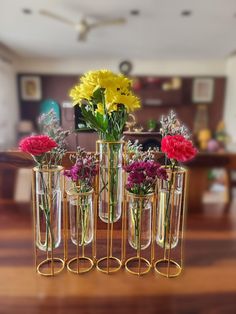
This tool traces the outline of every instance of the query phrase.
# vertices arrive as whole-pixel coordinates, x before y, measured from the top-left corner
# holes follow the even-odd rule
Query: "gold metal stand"
[[[95,254],[94,256],[95,246],[95,235],[94,231],[95,231],[94,227],[96,214],[96,210],[93,210],[93,229],[92,250],[92,257],[85,256],[85,243],[81,241],[79,234],[83,232],[84,231],[80,230],[80,225],[79,220],[80,214],[83,209],[81,208],[80,201],[82,197],[87,197],[92,196],[92,203],[93,208],[96,207],[95,199],[94,190],[92,190],[88,192],[83,193],[79,193],[75,192],[72,188],[67,193],[68,197],[73,197],[76,202],[76,223],[75,221],[76,227],[76,256],[72,258],[68,261],[67,266],[68,271],[69,271],[75,274],[83,274],[88,272],[93,268],[94,264]],[[81,247],[81,254],[80,251],[80,242],[82,242]],[[82,264],[87,264],[87,266],[82,266]],[[68,207],[67,209],[67,217],[68,215]],[[66,203],[67,205],[68,203],[68,199]],[[72,226],[69,227],[72,228]]]
[[[63,167],[59,166],[56,168],[50,169],[46,168],[40,169],[37,167],[33,168],[32,173],[32,192],[33,214],[34,240],[35,256],[35,268],[37,272],[41,275],[46,276],[53,276],[60,273],[64,269],[65,265],[66,257],[66,243],[65,236],[66,232],[65,228],[66,214],[64,206],[62,206],[63,210],[63,229],[62,236],[64,243],[63,257],[55,256],[55,251],[53,241],[52,233],[50,231],[49,237],[46,241],[50,243],[51,249],[48,245],[45,252],[40,250],[42,252],[46,255],[46,259],[44,259],[40,262],[38,262],[39,258],[39,249],[37,245],[37,232],[41,231],[36,229],[40,227],[40,221],[39,210],[43,210],[40,208],[37,209],[38,203],[38,197],[36,197],[36,174],[42,173],[42,176],[46,174],[47,178],[48,186],[45,187],[45,192],[48,198],[49,202],[49,209],[50,215],[49,219],[50,223],[50,227],[53,220],[53,198],[52,187],[54,174],[57,172],[60,173],[60,183],[61,191],[64,190],[62,177],[61,172],[63,171]]]
[[[154,193],[142,196],[137,195],[127,192],[125,198],[126,208],[125,213],[124,236],[125,244],[127,237],[127,213],[129,209],[127,205],[131,199],[132,199],[139,204],[138,207],[140,212],[138,226],[139,230],[137,247],[136,252],[136,256],[131,257],[126,260],[125,265],[126,270],[130,273],[138,276],[146,274],[151,270],[153,238],[153,226],[152,213],[156,210],[155,206],[156,202]],[[142,248],[142,217],[144,202],[148,200],[152,203],[151,214],[151,224],[150,228],[151,246],[150,261],[147,259],[141,256]],[[135,263],[138,265],[134,268]],[[136,268],[138,270],[132,270]],[[124,249],[125,253],[127,251]],[[125,246],[126,248],[126,243]]]
[[[169,226],[169,232],[167,236],[164,241],[164,248],[158,246],[157,252],[164,256],[155,261],[154,266],[157,273],[168,278],[171,278],[179,276],[183,269],[183,246],[184,234],[185,218],[186,210],[187,176],[187,171],[183,168],[178,168],[173,174],[173,183],[171,189],[170,215]],[[179,236],[177,240],[177,244],[173,247],[172,244],[174,223],[176,223],[176,213],[175,211],[177,206],[180,206],[179,219]],[[176,187],[179,183],[178,180],[183,180],[182,185],[182,193],[180,198],[175,196],[176,191]],[[157,215],[155,215],[154,220],[154,229],[155,237],[157,237]],[[158,185],[158,191],[159,195],[158,200],[160,203],[160,195],[162,188],[160,179]],[[170,169],[168,166],[167,171],[169,177],[170,175]],[[153,262],[155,259],[155,249],[153,252]],[[179,177],[182,176],[182,179]]]
[[[99,271],[108,274],[118,272],[122,265],[122,260],[124,255],[123,252],[123,236],[121,242],[121,259],[113,255],[113,244],[114,226],[114,222],[111,216],[110,203],[110,198],[109,196],[111,192],[111,187],[110,176],[111,178],[110,169],[110,154],[111,146],[115,144],[124,144],[124,141],[111,142],[103,141],[96,141],[96,152],[99,153],[99,145],[102,144],[106,146],[107,156],[108,163],[107,164],[108,177],[107,188],[107,193],[108,197],[107,199],[108,217],[106,235],[106,256],[103,257],[97,260],[96,266]],[[121,218],[123,224],[123,214],[124,216],[123,205],[122,207]],[[98,197],[97,201],[99,202],[99,196],[100,190],[98,193]],[[100,156],[100,160],[101,158],[103,156]],[[122,229],[123,231],[123,226]]]

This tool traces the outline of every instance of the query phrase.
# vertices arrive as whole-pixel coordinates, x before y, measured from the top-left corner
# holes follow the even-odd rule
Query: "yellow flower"
[[[118,75],[115,81],[115,82],[114,86],[115,85],[118,90],[119,88],[120,93],[125,93],[125,94],[129,93],[132,85],[132,81],[122,75]]]
[[[72,99],[74,104],[80,104],[83,99],[90,101],[92,100],[93,94],[96,89],[100,88],[104,89],[105,103],[107,112],[110,113],[117,110],[117,104],[123,104],[126,108],[128,112],[133,111],[138,108],[140,108],[140,102],[138,98],[131,93],[132,81],[125,77],[126,76],[116,74],[108,70],[100,70],[98,71],[88,71],[85,75],[81,77],[79,85],[74,87],[70,92],[70,96]],[[104,115],[104,110],[103,105],[99,103],[96,111]]]
[[[139,98],[131,94],[127,95],[125,95],[117,94],[114,98],[114,102],[118,104],[123,104],[126,108],[127,112],[131,112],[135,110],[140,108],[140,102]]]
[[[120,92],[117,91],[117,88],[116,90],[113,86],[113,88],[107,89],[105,91],[105,103],[108,104],[112,103],[114,102],[114,98],[118,95],[120,95]]]
[[[91,87],[83,85],[77,85],[79,86],[75,86],[70,92],[70,94],[69,94],[73,101],[73,105],[80,104],[83,99],[90,100],[93,93],[93,89],[92,91]]]
[[[117,104],[115,103],[108,103],[106,106],[108,114],[109,113],[110,113],[114,111],[117,111]]]
[[[93,89],[94,90],[98,88],[102,88],[107,89],[112,87],[114,83],[114,81],[117,75],[110,71],[106,70],[101,70],[97,71],[90,71],[85,74],[81,79],[81,84],[87,85],[85,86]]]

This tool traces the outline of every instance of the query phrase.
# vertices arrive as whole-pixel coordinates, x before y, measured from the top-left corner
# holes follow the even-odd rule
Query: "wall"
[[[220,77],[227,76],[227,83],[228,85],[226,106],[224,111],[224,115],[226,122],[227,129],[232,139],[236,142],[235,122],[236,114],[236,106],[233,105],[236,101],[236,91],[234,87],[236,83],[236,60],[197,60],[193,61],[173,60],[142,60],[132,59],[133,67],[132,75],[153,75],[168,76],[177,75],[189,77],[194,76],[211,76]],[[80,73],[82,73],[91,69],[108,68],[114,71],[118,71],[118,66],[121,60],[115,59],[77,59],[56,59],[19,59],[15,61],[14,65],[17,72],[21,73],[56,74],[72,75],[75,77]],[[186,120],[189,116],[193,117],[195,110],[193,106],[191,107],[186,104],[186,106],[178,109],[183,120]],[[151,108],[146,108],[147,118],[152,117],[153,109]],[[215,111],[217,116],[222,115],[218,111],[218,107],[214,109],[212,105],[212,113]],[[154,115],[158,118],[160,114],[159,109],[157,109]],[[220,102],[224,102],[224,95],[220,95]],[[192,128],[192,122],[188,127]],[[169,110],[168,106],[164,111]],[[139,119],[141,120],[141,115],[139,115]],[[218,95],[216,95],[216,100],[217,101]],[[210,116],[210,124],[212,124]]]
[[[227,81],[228,81],[227,86],[226,100],[225,104],[224,117],[225,122],[227,131],[231,137],[231,141],[236,144],[236,56],[232,56],[232,57],[228,59],[226,67]],[[233,149],[236,150],[236,148]]]
[[[42,96],[42,100],[48,99],[52,99],[58,102],[60,105],[64,102],[69,101],[68,90],[78,81],[78,76],[72,75],[41,75]],[[27,119],[31,120],[32,118],[35,125],[37,124],[35,119],[39,114],[39,112],[41,101],[24,101],[19,99],[20,105],[21,118],[27,120]],[[21,75],[18,76],[19,98],[20,96],[20,81]]]
[[[17,98],[16,75],[13,67],[9,58],[5,58],[4,54],[1,54],[1,47],[0,50],[0,149],[5,149],[16,145],[16,130],[18,119],[18,107]]]
[[[226,63],[225,60],[197,60],[193,61],[173,60],[144,60],[132,59],[133,69],[132,74],[137,75],[185,75],[203,75],[220,76],[225,75],[225,67]],[[121,60],[117,59],[80,59],[75,59],[62,60],[48,59],[18,59],[15,63],[15,68],[17,72],[31,73],[33,72],[37,73],[60,74],[78,74],[93,69],[108,68],[114,71],[118,71],[118,66]]]

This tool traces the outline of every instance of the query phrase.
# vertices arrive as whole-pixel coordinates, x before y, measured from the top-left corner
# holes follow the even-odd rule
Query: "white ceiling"
[[[236,9],[236,0],[79,0],[0,0],[0,41],[16,52],[20,57],[55,57],[59,58],[86,57],[144,58],[187,59],[225,58],[229,53],[236,49]],[[75,29],[67,25],[43,16],[38,13],[40,9],[46,9],[78,22],[82,15],[89,15],[108,18],[117,17],[127,17],[127,24],[94,29],[89,33],[87,42],[77,42]],[[186,9],[194,11],[192,16],[183,18],[180,13]],[[128,13],[133,9],[140,9],[140,16],[132,16]],[[25,15],[21,12],[23,8],[32,8],[32,15]]]

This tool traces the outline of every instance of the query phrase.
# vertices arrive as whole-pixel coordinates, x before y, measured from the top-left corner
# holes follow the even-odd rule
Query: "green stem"
[[[139,249],[140,243],[140,234],[141,230],[140,229],[140,225],[141,213],[145,208],[146,205],[145,200],[142,200],[141,203],[141,208],[140,206],[140,202],[139,200],[135,200],[134,203],[134,205],[132,209],[132,217],[134,222],[135,240],[135,245],[136,249]]]
[[[110,173],[110,196],[109,194],[110,202],[110,206],[109,211],[110,209],[110,221],[113,222],[114,220],[114,201],[114,195],[115,191],[114,190],[115,184],[115,180],[114,157],[114,152],[112,148],[111,147],[110,158],[110,171],[107,172]]]
[[[137,201],[137,205],[135,206],[133,210],[135,230],[135,246],[138,250],[139,246],[139,231],[140,233],[139,226],[140,212],[139,205],[139,201]]]
[[[88,215],[88,206],[89,206],[88,202],[88,198],[87,196],[83,196],[81,200],[81,232],[81,244],[84,245],[86,241],[85,242],[86,236],[87,227]]]
[[[170,202],[173,182],[174,176],[174,172],[176,164],[176,162],[173,162],[171,166],[171,177],[169,182],[168,183],[168,188],[167,205],[165,214],[164,227],[164,250],[166,247],[167,234],[169,237],[170,221],[170,213],[171,215],[170,206]]]
[[[48,190],[49,190],[44,180],[43,174],[44,173],[40,171],[39,173],[40,173],[42,185],[42,191],[43,189],[42,198],[42,204],[40,207],[43,211],[45,217],[46,227],[46,251],[48,251],[49,243],[49,235],[51,238],[51,243],[52,249],[54,246],[54,239],[53,234],[51,228],[50,213],[51,207],[50,209]],[[55,195],[53,198],[54,199]]]
[[[100,175],[101,185],[102,185],[99,192],[100,193],[100,197],[102,197],[102,193],[104,190],[108,191],[109,208],[107,208],[107,219],[108,221],[110,215],[110,222],[114,222],[115,216],[115,211],[117,204],[117,200],[119,172],[119,165],[117,164],[119,161],[119,156],[120,144],[112,144],[108,146],[105,141],[105,143],[100,145],[105,145],[106,149],[105,148],[103,154],[108,155],[109,155],[109,159],[105,165],[103,163],[103,158],[101,159],[100,170]],[[108,149],[110,149],[110,154],[108,154]],[[109,183],[109,192],[108,189],[108,181]],[[105,160],[108,159],[106,155]]]

